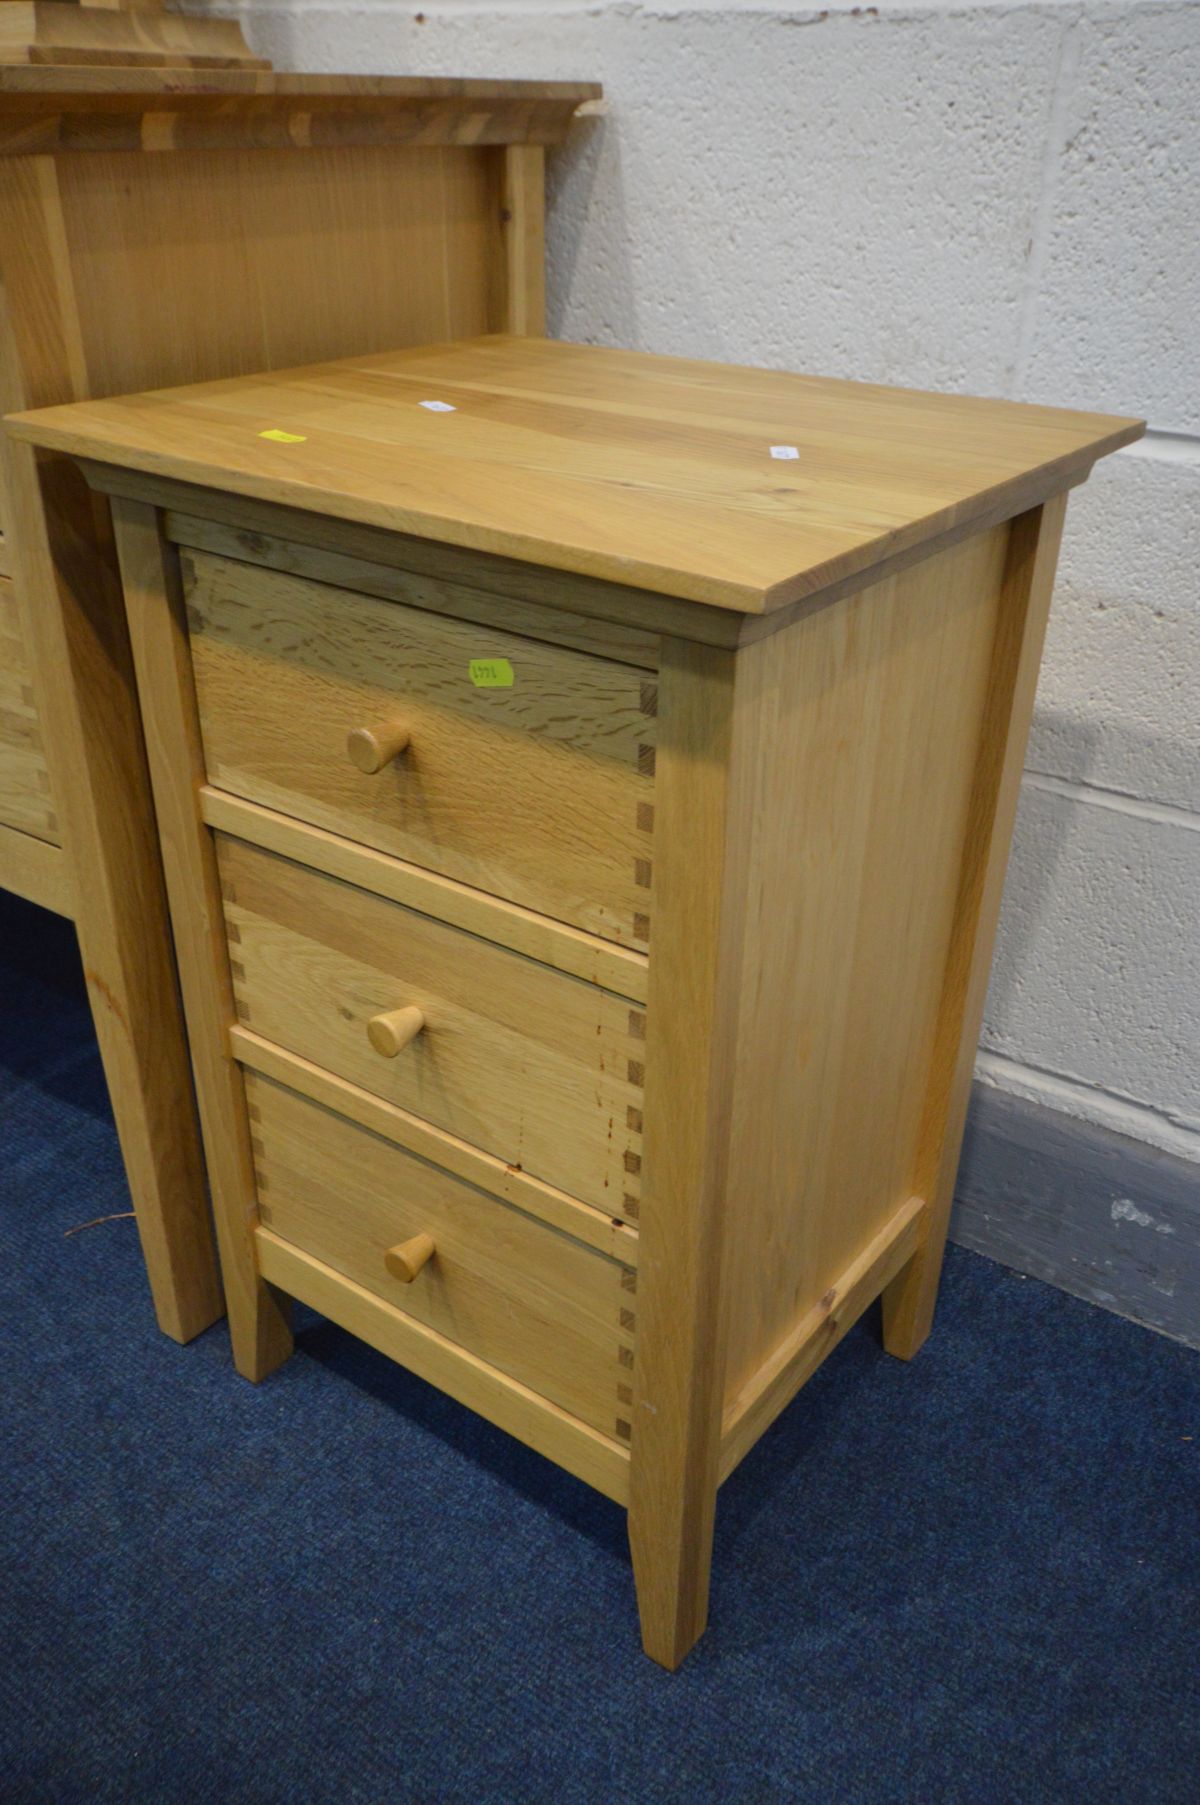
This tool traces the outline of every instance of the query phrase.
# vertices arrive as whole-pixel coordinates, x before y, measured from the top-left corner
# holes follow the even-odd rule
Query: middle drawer
[[[257,1034],[615,1217],[636,1221],[640,1198],[645,1015],[639,1007],[593,983],[556,971],[509,949],[227,835],[215,835],[239,1020]],[[405,1010],[419,1010],[423,1025],[399,1051],[388,1051],[416,1019],[395,1017]]]

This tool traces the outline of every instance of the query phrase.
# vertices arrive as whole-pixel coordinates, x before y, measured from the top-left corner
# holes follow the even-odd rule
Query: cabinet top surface
[[[495,336],[151,393],[83,402],[11,417],[14,435],[68,454],[748,613],[762,613],[825,589],[943,533],[1021,512],[1082,477],[1096,458],[1141,436],[1141,421],[538,340]]]

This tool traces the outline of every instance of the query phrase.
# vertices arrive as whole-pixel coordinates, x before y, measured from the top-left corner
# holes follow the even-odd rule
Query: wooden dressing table
[[[205,379],[464,333],[543,330],[543,150],[565,136],[578,105],[600,94],[596,85],[279,75],[247,51],[235,23],[168,14],[156,6],[92,8],[47,0],[34,7],[0,5],[0,24],[25,19],[30,41],[0,43],[0,406],[7,411],[160,384]],[[59,540],[52,545],[29,449],[3,444],[0,463],[0,886],[74,919],[158,1322],[173,1337],[187,1341],[221,1314],[221,1295],[129,655],[108,520],[67,463],[45,469]],[[68,592],[55,584],[54,563],[73,572]]]
[[[111,497],[239,1371],[258,1380],[289,1354],[288,1297],[298,1296],[628,1507],[643,1638],[654,1659],[676,1666],[704,1627],[716,1489],[867,1305],[882,1294],[885,1346],[908,1358],[930,1327],[1067,488],[1142,430],[1140,422],[501,337],[51,410],[9,424],[20,440],[80,459],[95,490]],[[75,610],[70,565],[58,566],[65,615]]]

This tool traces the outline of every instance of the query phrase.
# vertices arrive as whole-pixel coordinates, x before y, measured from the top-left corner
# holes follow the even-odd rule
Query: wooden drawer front
[[[58,844],[60,838],[50,790],[32,684],[32,673],[21,629],[13,584],[9,578],[0,577],[0,823]]]
[[[280,1236],[614,1439],[627,1439],[634,1325],[633,1271],[391,1143],[267,1079],[248,1071],[246,1076],[262,1221]],[[421,1233],[432,1236],[437,1252],[410,1284],[392,1276],[383,1260],[388,1249]]]
[[[181,553],[208,774],[213,784],[615,941],[645,948],[649,931],[655,684],[645,671],[563,646],[551,645],[207,553]],[[349,730],[401,723],[410,736],[408,748],[372,776],[357,769],[346,752]],[[469,672],[479,659],[508,660],[514,678],[510,687],[477,686]]]
[[[614,1216],[636,1219],[640,1189],[644,1013],[624,999],[442,922],[224,835],[216,836],[239,1018],[254,1032]],[[373,1017],[411,1005],[422,1011],[426,1025],[403,1050],[388,1058],[371,1046],[366,1026]]]

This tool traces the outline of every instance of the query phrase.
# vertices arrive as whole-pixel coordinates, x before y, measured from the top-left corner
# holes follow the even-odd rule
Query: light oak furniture
[[[78,458],[113,508],[239,1370],[259,1379],[289,1353],[288,1296],[300,1297],[627,1506],[644,1644],[674,1667],[704,1627],[716,1489],[864,1308],[882,1293],[886,1348],[912,1356],[930,1324],[1066,491],[1140,422],[498,337],[34,414],[10,425],[21,438]]]
[[[0,0],[0,64],[47,65],[86,65],[268,69],[270,63],[251,54],[237,21],[182,15],[166,11],[161,0]]]
[[[600,92],[594,85],[280,76],[256,67],[229,69],[0,67],[0,407],[9,411],[168,382],[192,381],[488,329],[543,331],[543,147],[563,137],[578,105]],[[53,546],[30,451],[5,443],[0,459],[0,886],[74,918],[158,1321],[167,1334],[186,1341],[220,1315],[222,1302],[109,518],[64,461],[42,473],[56,513]],[[178,18],[169,29],[207,30],[218,22]],[[73,571],[60,590],[54,565]],[[14,7],[0,0],[0,26]]]

